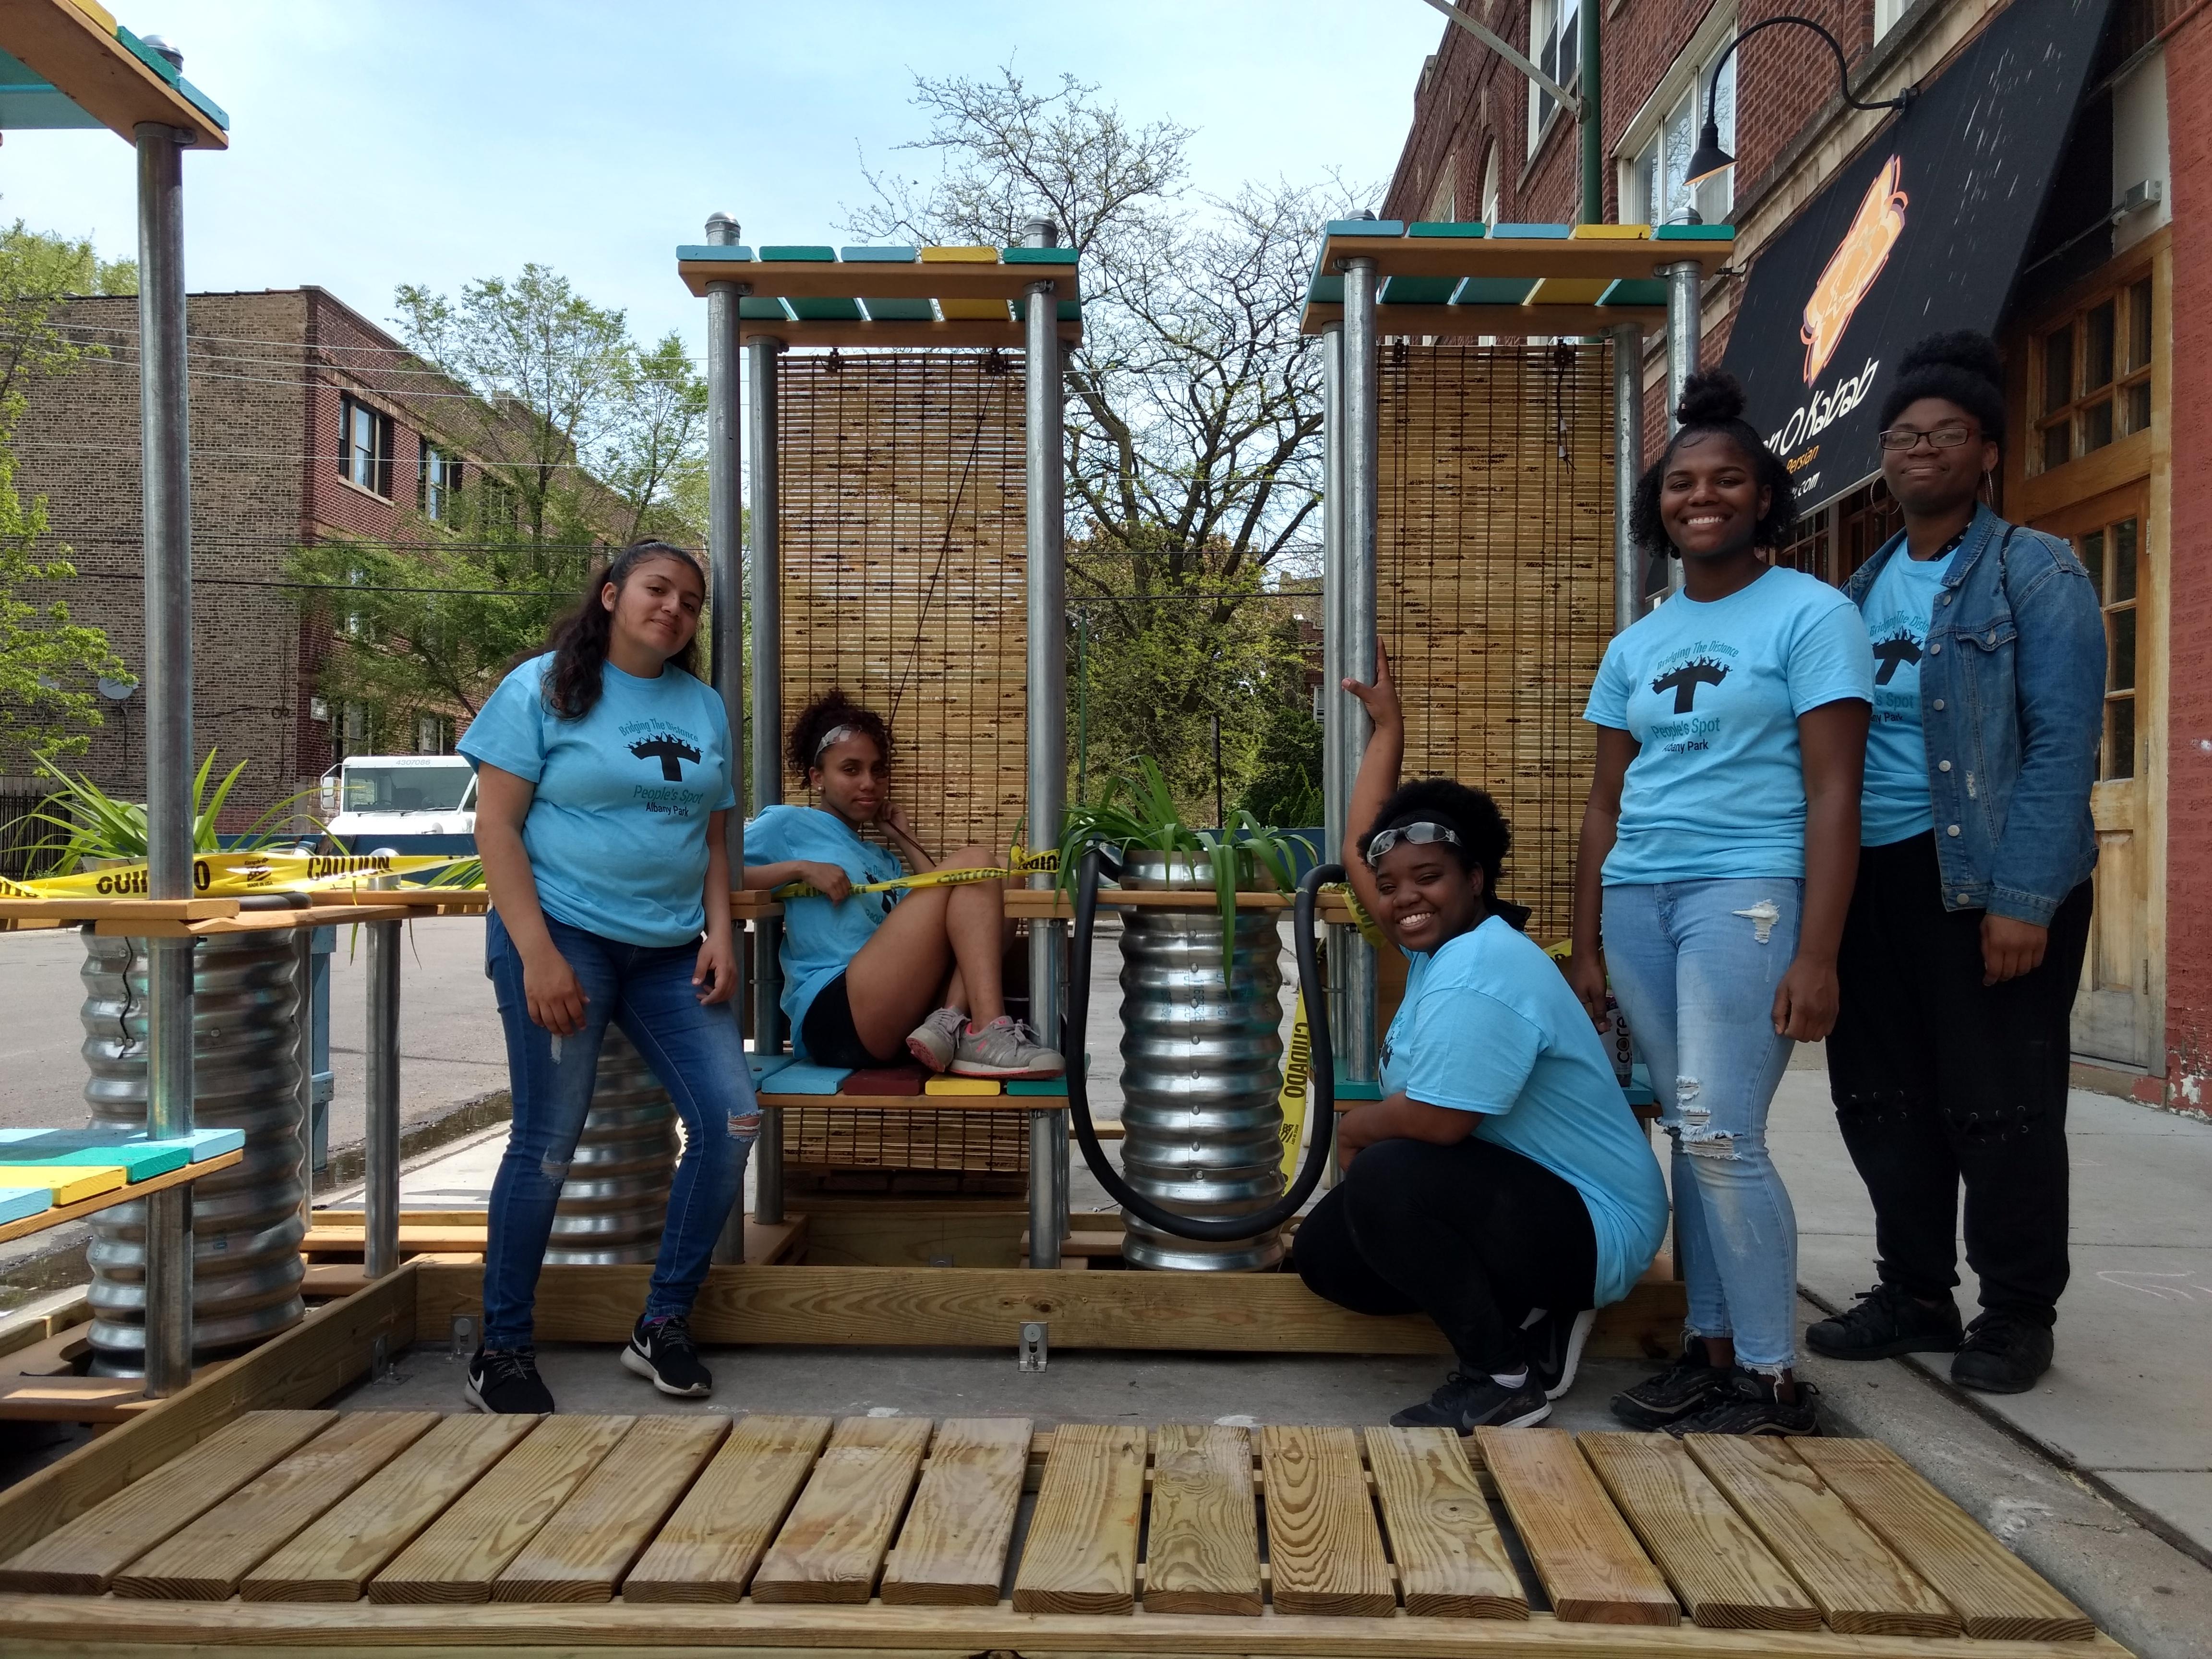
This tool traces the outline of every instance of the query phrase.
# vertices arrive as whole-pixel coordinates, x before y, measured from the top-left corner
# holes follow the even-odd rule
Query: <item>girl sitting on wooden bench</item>
[[[892,850],[862,839],[860,830],[880,824],[915,872],[999,867],[991,848],[971,845],[936,860],[914,838],[903,812],[888,805],[890,737],[884,720],[833,690],[800,712],[790,731],[787,755],[819,796],[821,806],[771,805],[744,827],[744,887],[771,890],[798,881],[817,894],[784,902],[781,1005],[798,1058],[832,1067],[859,1069],[896,1063],[902,1049],[931,1070],[985,1078],[1057,1076],[1065,1061],[1005,1009],[1000,966],[1007,943],[1002,883],[988,879],[865,894],[852,890],[907,874]]]

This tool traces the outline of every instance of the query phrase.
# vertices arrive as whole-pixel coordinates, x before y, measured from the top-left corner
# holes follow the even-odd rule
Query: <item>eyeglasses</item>
[[[1880,446],[1884,451],[1904,452],[1915,448],[1923,438],[1934,449],[1948,449],[1961,447],[1971,441],[1975,434],[1968,427],[1948,424],[1925,432],[1908,428],[1893,428],[1882,430],[1877,434]]]
[[[1460,838],[1450,827],[1432,822],[1421,821],[1382,830],[1371,837],[1364,855],[1371,870],[1392,848],[1402,842],[1413,845],[1446,843],[1457,847],[1462,845]]]

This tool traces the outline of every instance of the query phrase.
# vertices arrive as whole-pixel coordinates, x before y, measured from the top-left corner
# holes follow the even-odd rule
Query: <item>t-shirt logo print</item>
[[[1875,682],[1877,686],[1889,684],[1901,664],[1921,662],[1923,654],[1919,641],[1906,629],[1900,628],[1895,634],[1875,643],[1872,652],[1879,665]]]
[[[702,760],[701,750],[670,734],[663,733],[629,745],[629,752],[640,759],[658,759],[660,763],[663,780],[672,782],[682,781],[681,763],[686,761],[696,763]]]
[[[1675,695],[1672,713],[1682,714],[1692,712],[1697,689],[1701,684],[1718,685],[1729,673],[1729,666],[1707,657],[1699,657],[1682,664],[1655,678],[1650,684],[1653,693],[1662,693],[1672,689]]]

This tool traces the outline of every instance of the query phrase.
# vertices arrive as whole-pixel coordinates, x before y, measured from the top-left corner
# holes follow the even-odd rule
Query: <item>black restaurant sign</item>
[[[1905,350],[1932,331],[1995,327],[2039,216],[2102,29],[2108,0],[2013,0],[1904,112],[1884,123],[1869,144],[1755,260],[1723,362],[1746,386],[1748,418],[1790,467],[1802,511],[1824,503],[1879,471],[1878,413]]]

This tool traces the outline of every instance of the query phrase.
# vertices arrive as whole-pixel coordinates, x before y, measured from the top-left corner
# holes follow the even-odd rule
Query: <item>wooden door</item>
[[[2152,1002],[2150,951],[2153,866],[2148,777],[2153,760],[2151,721],[2137,692],[2153,682],[2148,655],[2161,647],[2163,620],[2143,614],[2152,586],[2147,567],[2148,486],[2137,483],[2039,520],[2034,527],[2069,538],[2092,577],[2103,611],[2107,652],[2106,690],[2092,807],[2098,842],[2094,918],[2070,1029],[2073,1051],[2084,1058],[2150,1067],[2158,1023]]]

